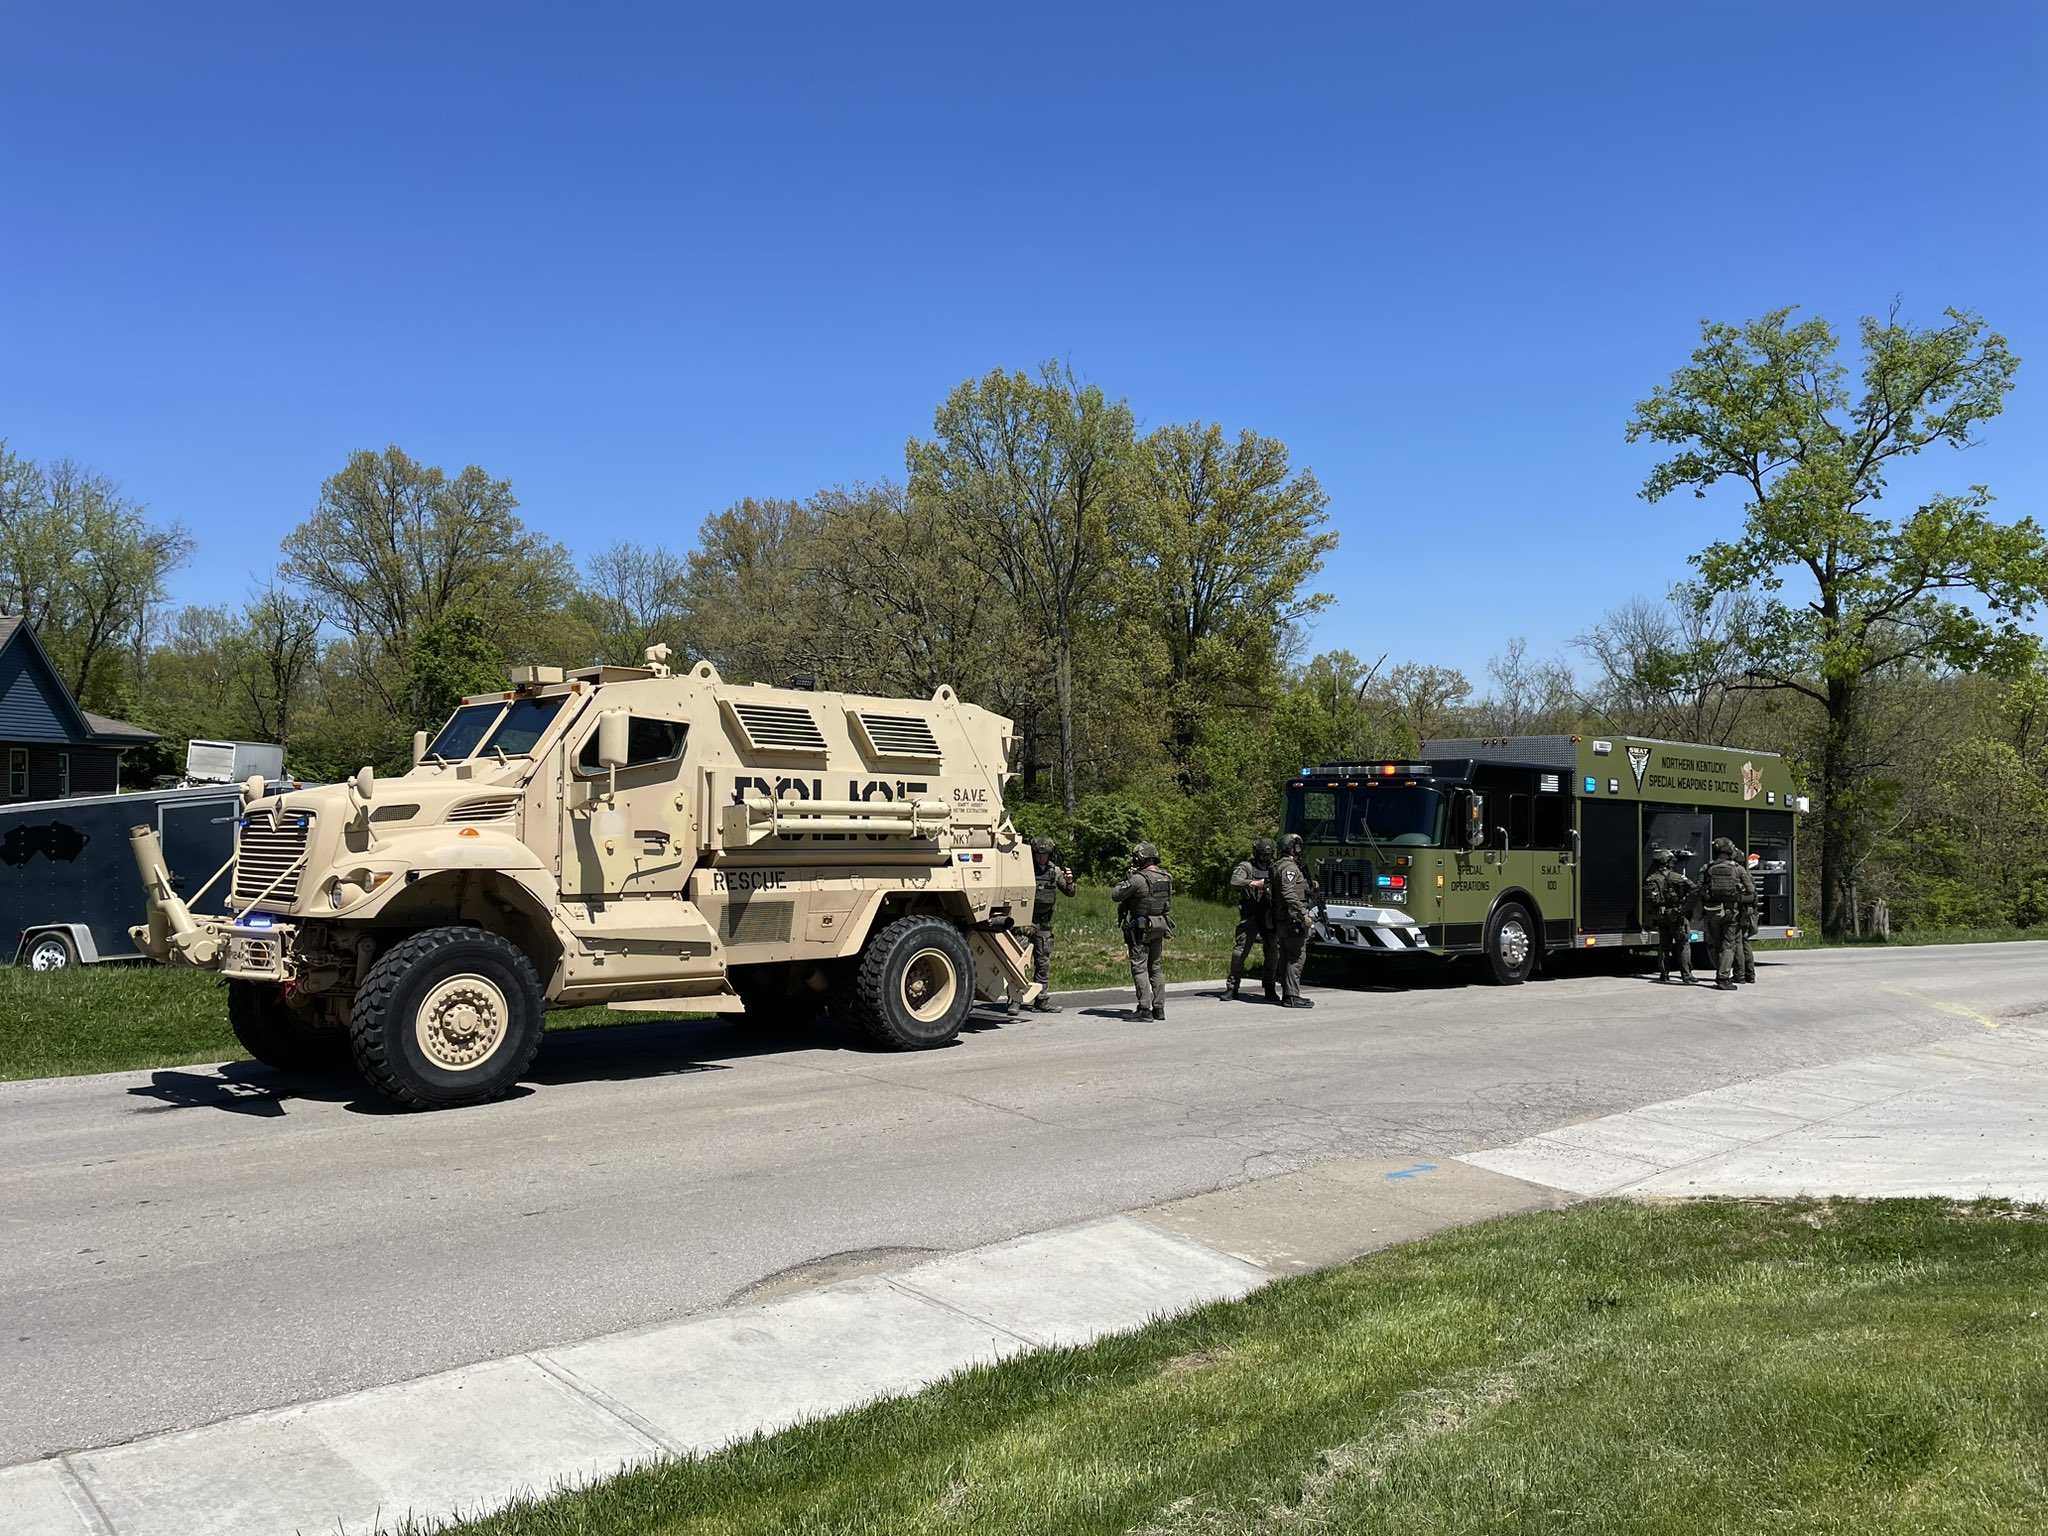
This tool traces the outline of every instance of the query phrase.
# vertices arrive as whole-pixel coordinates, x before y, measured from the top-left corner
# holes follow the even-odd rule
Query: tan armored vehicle
[[[519,668],[510,692],[466,700],[430,742],[418,735],[407,774],[264,796],[251,784],[230,866],[231,916],[196,919],[172,890],[152,831],[131,834],[148,901],[137,944],[157,960],[214,969],[227,979],[230,1023],[252,1056],[281,1068],[350,1056],[372,1087],[407,1106],[440,1107],[487,1099],[512,1087],[536,1055],[545,1008],[600,1004],[626,1010],[811,1015],[825,1007],[892,1048],[930,1048],[953,1040],[975,998],[1032,997],[1028,950],[1011,928],[1030,915],[1032,860],[1002,808],[1012,724],[941,689],[926,702],[727,684],[706,661],[672,674],[658,645],[645,668]]]

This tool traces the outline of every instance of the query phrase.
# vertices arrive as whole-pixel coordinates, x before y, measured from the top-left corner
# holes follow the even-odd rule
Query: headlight
[[[393,872],[355,869],[335,879],[330,888],[330,904],[333,909],[338,910],[348,907],[365,898],[390,880]]]

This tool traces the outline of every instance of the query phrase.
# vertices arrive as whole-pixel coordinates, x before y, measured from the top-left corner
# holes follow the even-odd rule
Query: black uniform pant
[[[1692,956],[1691,927],[1689,920],[1682,916],[1674,918],[1661,919],[1658,924],[1660,978],[1668,975],[1675,964],[1683,979],[1689,982],[1694,979]]]
[[[1305,964],[1312,925],[1306,915],[1283,914],[1279,920],[1280,965],[1283,1000],[1297,998],[1301,995],[1301,978]]]
[[[1251,949],[1256,943],[1261,949],[1259,973],[1264,990],[1270,995],[1276,990],[1277,946],[1273,931],[1267,923],[1255,917],[1241,917],[1235,932],[1229,971],[1229,984],[1234,990],[1242,981]]]
[[[1733,912],[1708,909],[1706,916],[1706,927],[1708,943],[1715,959],[1717,983],[1734,981],[1737,961],[1737,949],[1741,926],[1739,918]]]

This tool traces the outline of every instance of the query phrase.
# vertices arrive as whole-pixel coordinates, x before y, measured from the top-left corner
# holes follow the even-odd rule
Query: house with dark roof
[[[80,709],[29,625],[19,617],[0,615],[0,807],[10,802],[113,793],[117,790],[122,753],[158,739],[154,733],[127,722]]]

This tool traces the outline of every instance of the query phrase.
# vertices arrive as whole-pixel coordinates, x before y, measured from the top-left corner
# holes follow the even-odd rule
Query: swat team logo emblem
[[[1633,773],[1638,792],[1642,792],[1646,770],[1651,756],[1651,749],[1644,746],[1628,746],[1627,757]]]
[[[1743,801],[1752,801],[1762,793],[1763,771],[1750,762],[1745,762],[1740,769]]]

